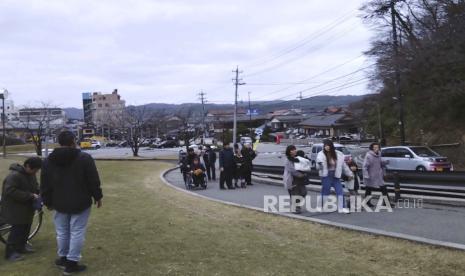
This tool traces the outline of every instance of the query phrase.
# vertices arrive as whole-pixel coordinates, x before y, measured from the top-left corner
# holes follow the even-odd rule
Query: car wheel
[[[101,147],[97,145],[96,148],[96,149],[100,149]]]
[[[418,166],[416,169],[416,171],[422,172],[426,171],[426,168],[423,166]]]

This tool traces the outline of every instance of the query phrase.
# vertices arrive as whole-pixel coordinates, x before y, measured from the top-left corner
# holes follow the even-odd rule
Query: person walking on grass
[[[318,153],[317,158],[317,167],[322,183],[322,188],[321,192],[322,200],[322,206],[324,207],[326,199],[330,195],[331,187],[334,188],[337,196],[338,208],[337,206],[338,212],[347,214],[350,213],[349,209],[344,207],[344,195],[342,185],[340,180],[342,175],[343,174],[347,176],[349,180],[352,180],[353,174],[345,162],[343,153],[335,150],[334,143],[330,140],[325,140],[323,144],[323,150]]]
[[[51,209],[55,210],[54,221],[56,230],[58,250],[58,259],[54,262],[59,268],[64,269],[63,275],[68,275],[86,270],[86,266],[79,263],[81,257],[81,253],[84,243],[87,226],[93,200],[98,209],[102,206],[102,193],[99,175],[94,160],[89,154],[82,152],[76,148],[76,143],[74,134],[69,131],[64,131],[59,134],[58,139],[60,147],[56,148],[43,163],[41,175],[41,194],[43,199],[44,205]]]
[[[33,157],[25,160],[23,165],[17,164],[13,164],[9,167],[10,172],[3,182],[1,204],[1,214],[4,222],[11,225],[11,229],[7,241],[5,254],[5,258],[10,261],[18,261],[23,259],[22,254],[26,254],[35,252],[27,242],[29,236],[34,214],[34,203],[38,201],[40,207],[39,186],[36,179],[36,173],[41,169],[42,161],[39,157]]]
[[[304,173],[300,172],[295,169],[295,164],[300,162],[297,156],[297,148],[293,145],[289,145],[286,149],[285,155],[286,155],[283,178],[284,186],[287,190],[289,194],[291,202],[291,210],[293,213],[300,214],[301,212],[301,206],[300,208],[302,197],[306,197],[307,191],[305,185],[305,179],[306,175]]]
[[[369,147],[369,152],[366,154],[363,165],[363,181],[365,185],[365,197],[371,196],[373,190],[380,189],[385,201],[384,202],[392,208],[394,205],[390,202],[388,194],[387,188],[384,182],[384,170],[387,162],[381,160],[380,147],[380,143],[372,143]],[[369,200],[366,206],[373,207],[375,206]]]

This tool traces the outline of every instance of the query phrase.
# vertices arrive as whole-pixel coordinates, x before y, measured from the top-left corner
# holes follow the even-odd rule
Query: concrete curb
[[[162,161],[167,162],[165,161],[174,162],[178,163],[176,159],[168,159],[148,158],[134,159],[116,158],[94,158],[94,160],[99,161]]]
[[[384,236],[399,239],[407,240],[428,245],[443,247],[452,249],[465,250],[465,244],[441,241],[405,234],[369,228],[347,224],[334,222],[322,219],[308,217],[287,213],[269,213],[264,211],[263,209],[248,205],[235,203],[218,199],[211,198],[176,186],[168,182],[165,176],[172,171],[176,170],[178,168],[176,167],[167,170],[161,173],[160,177],[166,185],[176,190],[201,198],[220,203],[232,206],[250,209],[258,212],[295,219],[312,222],[347,230],[362,232],[367,234]]]

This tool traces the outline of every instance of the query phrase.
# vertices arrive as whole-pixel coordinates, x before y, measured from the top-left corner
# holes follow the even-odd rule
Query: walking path
[[[420,242],[456,248],[465,249],[465,235],[463,231],[465,227],[465,208],[439,205],[424,204],[418,208],[411,208],[414,202],[410,201],[408,208],[406,202],[402,203],[391,212],[383,211],[379,213],[358,212],[349,214],[304,212],[300,215],[288,214],[279,214],[287,216],[359,231],[388,236],[412,240]],[[264,207],[264,195],[270,195],[274,196],[287,195],[287,191],[282,187],[263,184],[256,184],[245,189],[227,190],[220,190],[217,182],[209,182],[207,190],[193,190],[193,194],[222,202],[263,211]],[[179,170],[173,170],[164,174],[164,179],[169,185],[185,191],[183,180]],[[318,193],[309,191],[312,201],[316,203],[316,197]]]

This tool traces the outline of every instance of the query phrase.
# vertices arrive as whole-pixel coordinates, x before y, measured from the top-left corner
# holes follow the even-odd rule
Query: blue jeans
[[[333,171],[328,171],[328,176],[324,177],[322,177],[322,190],[321,188],[322,203],[323,207],[326,200],[326,198],[330,195],[331,187],[333,187],[334,188],[337,196],[338,206],[338,210],[341,210],[344,206],[344,200],[342,184],[341,185],[340,179],[335,177],[335,172]]]
[[[81,250],[84,243],[87,224],[91,209],[91,207],[78,214],[69,214],[57,212],[55,213],[54,220],[56,231],[57,237],[58,253],[57,251],[59,257],[65,257],[69,260],[78,262],[81,258]]]

